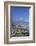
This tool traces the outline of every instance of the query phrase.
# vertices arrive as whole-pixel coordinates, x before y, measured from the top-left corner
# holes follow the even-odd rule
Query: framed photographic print
[[[4,5],[4,23],[5,21],[4,26],[4,43],[10,43],[8,44],[12,43],[10,44],[15,43],[31,43],[35,42],[35,3],[33,3],[27,2],[29,3],[25,2],[15,2],[7,1],[9,2],[5,2]]]

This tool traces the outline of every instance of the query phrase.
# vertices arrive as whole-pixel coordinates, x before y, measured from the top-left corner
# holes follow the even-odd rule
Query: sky
[[[10,9],[10,14],[13,22],[14,21],[21,21],[28,22],[29,20],[29,8],[27,7],[17,7],[13,6],[12,8],[12,5]]]

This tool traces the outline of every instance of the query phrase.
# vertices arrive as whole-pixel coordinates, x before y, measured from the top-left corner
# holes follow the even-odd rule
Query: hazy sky
[[[13,6],[15,7],[11,7],[10,11],[11,15],[12,21],[23,21],[28,22],[29,20],[29,8],[27,7],[17,7]]]

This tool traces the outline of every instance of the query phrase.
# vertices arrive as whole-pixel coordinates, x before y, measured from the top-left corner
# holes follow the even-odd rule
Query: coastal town
[[[22,24],[20,24],[16,25],[12,24],[11,35],[11,37],[18,37],[25,36],[29,36],[29,32],[27,28]]]

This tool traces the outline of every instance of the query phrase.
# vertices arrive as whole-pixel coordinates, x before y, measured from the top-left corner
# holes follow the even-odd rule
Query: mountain
[[[24,28],[25,26],[28,30],[29,28],[29,22],[19,21],[12,21],[12,24],[17,25],[24,25]]]

